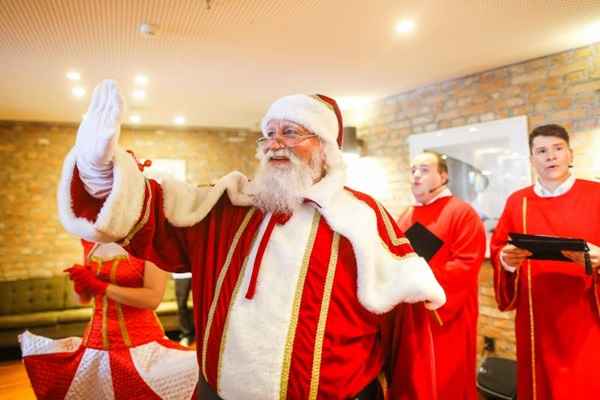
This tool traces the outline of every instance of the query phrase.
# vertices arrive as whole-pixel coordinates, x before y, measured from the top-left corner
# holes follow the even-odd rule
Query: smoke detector
[[[157,24],[153,24],[145,22],[140,24],[139,29],[139,31],[143,37],[153,37],[158,35],[159,27]]]

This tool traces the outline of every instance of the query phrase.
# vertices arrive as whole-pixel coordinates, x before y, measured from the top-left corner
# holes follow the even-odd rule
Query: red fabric
[[[130,354],[129,350],[121,350],[119,351],[113,351],[109,353],[109,358],[111,371],[119,371],[120,373],[116,374],[112,373],[112,383],[115,395],[115,400],[162,400],[146,383],[137,372]]]
[[[506,244],[508,232],[513,232],[581,238],[596,245],[600,244],[600,184],[576,179],[574,186],[566,194],[552,198],[539,198],[530,187],[513,193],[508,200],[493,237],[491,246],[496,298],[501,309],[516,309],[516,326],[518,377],[518,398],[543,400],[586,399],[596,397],[600,392],[600,381],[597,376],[600,363],[600,320],[597,299],[598,292],[597,279],[586,275],[583,266],[568,262],[543,261],[531,260],[520,267],[518,273],[510,273],[504,270],[499,261],[500,250]],[[526,227],[523,223],[523,198],[527,198]],[[533,325],[529,322],[533,316]]]
[[[108,288],[108,283],[99,279],[86,267],[78,265],[75,265],[63,271],[69,273],[69,277],[74,283],[74,288],[78,294],[88,294],[93,296],[98,295],[103,295],[106,291],[107,286]]]
[[[477,399],[476,382],[476,354],[478,307],[478,275],[485,253],[486,240],[483,224],[473,208],[456,197],[444,197],[429,205],[416,207],[401,216],[399,223],[400,228],[405,231],[418,221],[444,242],[442,246],[429,262],[434,274],[446,293],[447,301],[443,307],[436,311],[442,321],[442,326],[432,312],[432,330],[435,353],[438,395],[439,399]]]
[[[56,353],[40,355],[33,357],[24,357],[23,359],[28,376],[30,380],[37,399],[42,400],[64,399],[82,358],[85,348],[81,347],[73,353]]]
[[[249,212],[249,208],[233,206],[225,194],[204,219],[192,227],[178,228],[169,223],[164,214],[162,189],[156,181],[150,181],[150,191],[146,191],[145,206],[150,208],[148,221],[133,238],[127,248],[135,256],[152,261],[160,267],[173,272],[192,270],[192,287],[198,336],[197,341],[198,358],[202,369],[203,332],[207,331],[206,380],[213,390],[217,390],[217,372],[224,327],[234,291],[244,262],[250,251],[262,218],[258,211],[253,214],[229,260],[228,255],[238,229]],[[352,396],[377,377],[385,361],[386,352],[381,343],[381,317],[367,312],[358,300],[356,289],[356,262],[351,243],[341,238],[338,263],[327,321],[320,372],[319,398],[338,398],[340,392]],[[399,317],[398,323],[402,328],[398,335],[402,339],[397,349],[399,355],[390,371],[393,392],[418,400],[435,399],[433,365],[423,360],[433,360],[429,321],[421,316],[425,308],[417,306],[414,312],[411,307]],[[373,199],[358,192],[352,193],[371,207],[377,217],[378,230],[382,240],[395,255],[405,255],[413,251],[409,244],[394,245],[385,225],[384,217],[392,225],[392,236],[403,237],[402,233],[387,212],[383,216]],[[299,322],[300,333],[294,343],[292,364],[296,367],[301,357],[312,362],[315,332],[309,328],[317,313],[316,307],[311,316]],[[332,242],[322,240],[314,245],[324,250],[314,251],[310,264],[317,276],[326,270],[325,259]],[[209,330],[207,325],[219,275],[227,260],[229,268],[223,279]],[[304,391],[307,385],[306,374],[290,375],[290,390]],[[319,279],[311,279],[306,282],[307,297],[313,291],[319,292]],[[94,206],[83,201],[74,204],[77,213],[86,213]],[[323,219],[321,228],[332,238],[332,228]],[[304,306],[319,304],[319,299],[316,293],[314,298],[306,299]]]
[[[438,399],[435,381],[436,370],[433,349],[433,344],[428,313],[422,304],[401,304],[385,317],[382,329],[382,338],[385,348],[385,353],[389,355],[386,373],[390,386],[388,395],[390,400],[434,400]],[[444,397],[439,400],[446,400]]]

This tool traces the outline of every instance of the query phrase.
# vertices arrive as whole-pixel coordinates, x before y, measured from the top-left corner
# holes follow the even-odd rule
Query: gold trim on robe
[[[246,214],[234,237],[226,258],[224,265],[220,272],[219,276],[216,283],[215,291],[209,311],[202,344],[202,362],[201,366],[202,374],[207,381],[208,379],[206,369],[206,361],[208,341],[218,301],[220,296],[220,292],[227,273],[234,253],[237,247],[238,243],[250,220],[256,210],[255,208],[250,208]]]
[[[279,399],[284,400],[287,398],[287,393],[289,382],[289,376],[291,364],[291,358],[300,309],[305,280],[307,273],[320,221],[320,214],[315,211],[314,214],[309,238],[305,252],[303,257],[303,261],[298,280],[293,305],[291,319],[284,351],[284,356],[281,374],[280,393]]]
[[[322,358],[323,343],[331,296],[338,258],[340,236],[335,232],[332,242],[330,257],[321,306],[315,341],[313,356],[313,361],[310,385],[309,400],[317,400],[320,374],[320,369]]]

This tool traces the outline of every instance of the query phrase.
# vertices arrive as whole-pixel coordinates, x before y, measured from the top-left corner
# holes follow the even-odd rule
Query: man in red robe
[[[69,231],[94,241],[119,241],[132,253],[172,272],[191,271],[200,372],[200,398],[247,399],[373,399],[386,392],[393,399],[435,399],[435,386],[431,334],[426,309],[436,309],[445,303],[445,295],[425,261],[414,253],[407,240],[385,209],[368,195],[344,188],[345,168],[341,152],[342,116],[334,100],[320,95],[290,95],[273,102],[262,122],[262,136],[258,142],[259,169],[251,183],[241,173],[230,173],[211,188],[197,188],[168,178],[159,182],[143,178],[133,157],[117,147],[122,100],[115,82],[105,81],[96,88],[88,114],[79,128],[76,145],[65,161],[59,193],[60,219]]]
[[[545,125],[534,129],[529,136],[530,160],[538,178],[534,185],[517,191],[509,197],[492,239],[491,251],[494,268],[494,283],[496,299],[501,310],[516,310],[516,330],[518,379],[517,398],[539,400],[591,399],[600,397],[600,301],[599,276],[600,250],[596,244],[600,244],[600,184],[575,178],[569,170],[573,157],[568,134],[560,125]],[[588,243],[593,271],[592,277],[585,274],[583,253],[563,252],[572,262],[527,259],[532,253],[506,243],[511,232],[585,239]]]
[[[486,239],[483,225],[477,213],[471,206],[454,196],[447,187],[448,177],[448,168],[445,159],[437,153],[425,152],[415,157],[411,164],[410,180],[412,192],[416,201],[416,205],[407,209],[399,218],[399,227],[406,232],[417,223],[424,227],[441,241],[440,245],[428,261],[434,273],[447,295],[447,301],[445,305],[431,314],[436,366],[437,389],[438,399],[476,400],[476,355],[478,304],[478,275],[485,253]],[[418,242],[413,242],[413,246],[419,251]],[[427,241],[427,237],[420,237],[419,241]]]

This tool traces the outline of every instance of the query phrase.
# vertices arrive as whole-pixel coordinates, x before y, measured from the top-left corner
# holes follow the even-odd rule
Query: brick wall
[[[387,177],[392,195],[381,200],[396,216],[411,200],[407,173],[409,165],[408,135],[522,115],[527,115],[529,128],[542,124],[554,122],[564,125],[572,135],[572,144],[575,154],[575,174],[579,177],[592,178],[600,176],[600,43],[457,79],[434,84],[390,97],[382,100],[365,109],[351,111],[349,116],[362,114],[363,122],[358,125],[358,133],[366,142],[368,156],[377,160]],[[493,296],[491,268],[488,264],[483,266],[480,278],[480,325],[479,334],[496,338],[498,351],[502,355],[514,357],[513,313],[498,313]]]
[[[82,252],[78,240],[64,231],[57,217],[56,193],[62,162],[74,142],[76,127],[34,123],[0,122],[0,157],[1,161],[0,178],[3,183],[0,187],[0,280],[7,280],[46,276],[58,273],[75,262],[80,262]],[[134,150],[139,157],[150,158],[174,158],[186,160],[187,180],[194,184],[208,184],[234,169],[250,174],[255,166],[254,152],[257,133],[246,130],[218,129],[186,130],[136,130],[124,129],[121,138],[122,147]]]

